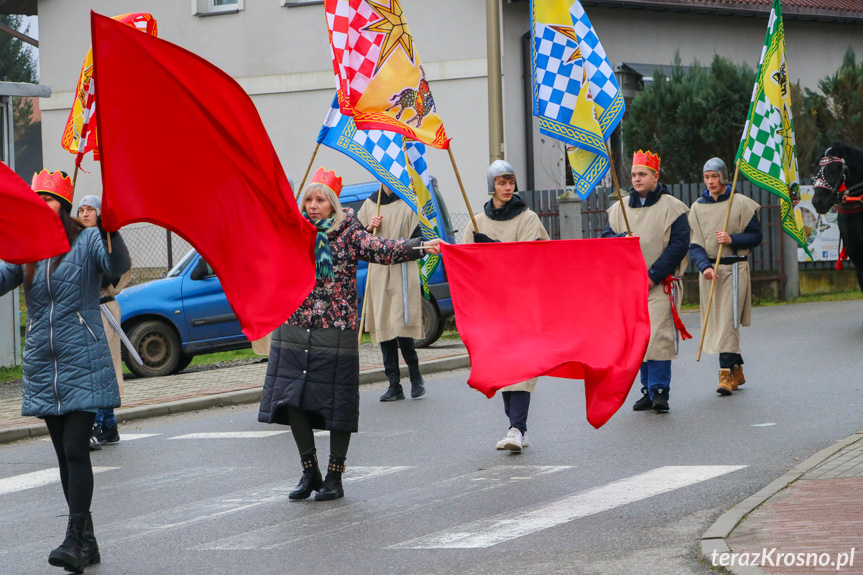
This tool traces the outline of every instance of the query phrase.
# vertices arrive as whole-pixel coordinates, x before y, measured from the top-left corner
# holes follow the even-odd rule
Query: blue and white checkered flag
[[[608,170],[609,160],[606,148],[606,141],[622,119],[625,109],[622,95],[607,57],[587,15],[578,0],[531,0],[532,61],[534,82],[534,115],[539,117],[540,132],[566,143],[577,192],[583,199],[589,195]]]

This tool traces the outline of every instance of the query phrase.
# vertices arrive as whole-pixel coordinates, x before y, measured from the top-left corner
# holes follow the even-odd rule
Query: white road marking
[[[262,438],[289,433],[289,430],[279,430],[275,431],[256,431],[234,432],[220,432],[194,433],[168,438],[172,440],[185,439],[199,440],[200,439],[239,439]]]
[[[289,501],[288,495],[294,486],[293,480],[279,482],[231,493],[218,497],[191,503],[104,525],[100,529],[99,543],[103,545],[114,544],[166,533],[212,520],[220,519],[233,514]],[[344,483],[351,483],[406,470],[411,467],[400,466],[396,467],[350,467],[344,475]]]
[[[753,427],[765,427],[774,426],[777,424],[775,423],[763,423],[759,424],[755,424],[751,425]]]
[[[120,440],[123,442],[132,441],[161,435],[162,434],[156,433],[120,433]]]
[[[545,503],[498,515],[489,519],[476,521],[387,547],[391,549],[478,548],[485,548],[578,519],[711,479],[741,469],[747,466],[669,466],[660,468],[579,493],[549,503]]]
[[[380,530],[382,525],[407,515],[427,513],[434,507],[450,508],[463,500],[507,487],[518,489],[540,477],[570,470],[570,466],[532,466],[508,465],[495,467],[375,498],[321,511],[314,514],[217,540],[194,547],[190,550],[234,550],[275,549],[294,545],[305,540],[327,538],[338,541],[355,532]],[[356,468],[348,467],[348,472]]]
[[[60,481],[59,468],[52,468],[43,470],[0,479],[0,495],[4,495],[56,483]],[[94,467],[92,472],[99,473],[119,469],[119,467]]]

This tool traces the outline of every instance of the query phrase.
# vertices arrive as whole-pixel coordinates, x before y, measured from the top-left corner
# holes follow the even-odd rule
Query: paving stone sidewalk
[[[195,398],[263,387],[267,364],[263,362],[243,366],[188,373],[182,373],[167,377],[133,379],[126,382],[123,400],[123,407],[117,410],[117,417],[121,418],[124,409],[161,404]],[[0,400],[0,430],[39,423],[36,418],[21,416],[21,397]],[[461,340],[440,340],[431,346],[417,351],[421,363],[464,355],[467,351]],[[363,344],[360,348],[360,373],[383,369],[379,345]]]
[[[863,436],[857,435],[858,439],[811,468],[746,516],[726,540],[728,547],[742,559],[742,554],[771,553],[768,557],[759,559],[757,567],[730,567],[724,571],[742,575],[773,574],[792,575],[796,574],[835,573],[863,575]],[[783,554],[793,554],[793,565],[787,565]],[[816,556],[820,564],[815,565]]]

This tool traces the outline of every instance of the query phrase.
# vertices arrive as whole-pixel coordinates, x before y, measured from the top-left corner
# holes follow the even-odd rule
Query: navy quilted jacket
[[[103,327],[99,305],[99,295],[103,273],[116,278],[129,269],[131,264],[126,246],[119,234],[112,235],[113,253],[109,254],[97,228],[89,228],[82,231],[67,254],[52,274],[48,274],[49,260],[39,261],[31,287],[25,289],[28,313],[27,331],[24,354],[24,385],[22,415],[40,417],[101,408],[119,407],[120,399],[116,377]],[[0,296],[23,284],[24,267],[4,263],[0,267]]]

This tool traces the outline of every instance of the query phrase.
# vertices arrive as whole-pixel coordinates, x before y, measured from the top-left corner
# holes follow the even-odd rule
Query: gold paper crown
[[[649,168],[658,173],[660,169],[660,159],[658,155],[647,151],[645,152],[641,150],[634,153],[632,165],[633,167],[637,166],[641,166]]]
[[[342,178],[337,176],[334,170],[327,171],[325,168],[321,167],[315,173],[309,185],[316,184],[320,184],[328,188],[334,192],[337,197],[339,196],[342,189]]]

